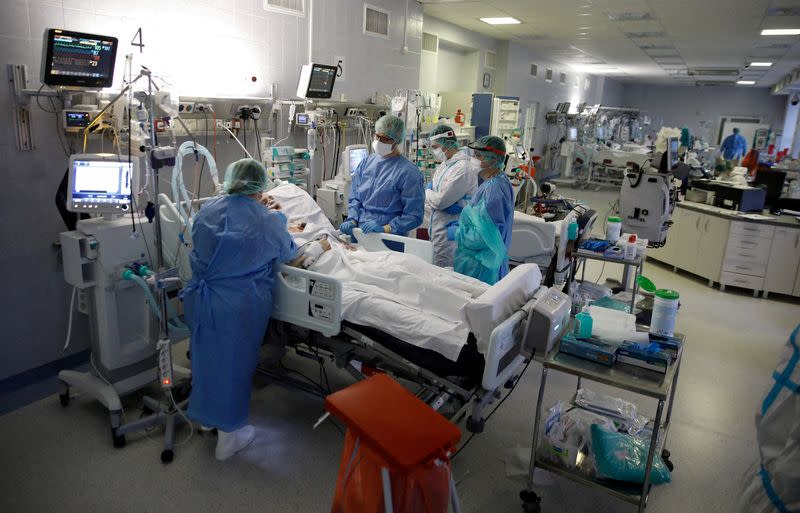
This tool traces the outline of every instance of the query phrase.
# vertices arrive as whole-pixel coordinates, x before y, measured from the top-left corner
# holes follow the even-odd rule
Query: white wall
[[[122,60],[125,54],[135,50],[135,65],[145,65],[174,85],[172,90],[189,95],[265,95],[268,83],[276,82],[278,98],[294,95],[299,67],[307,58],[308,18],[263,11],[260,0],[194,0],[187,2],[140,0],[133,4],[119,0],[4,0],[0,26],[0,62],[28,64],[32,88],[38,88],[44,28],[55,27],[117,36],[121,42],[115,84],[122,81]],[[1,294],[3,335],[0,339],[0,380],[62,357],[61,348],[66,330],[69,292],[63,278],[58,250],[53,244],[64,227],[52,201],[68,161],[58,142],[54,116],[33,107],[34,152],[17,152],[11,125],[9,87],[0,87],[0,159],[7,171],[0,192],[4,221],[0,226],[0,265],[5,279]],[[363,101],[377,91],[392,93],[398,88],[416,88],[419,82],[419,60],[422,12],[417,2],[410,2],[409,53],[402,52],[406,0],[372,0],[368,3],[391,10],[391,36],[388,40],[364,35],[361,30],[363,2],[355,0],[315,0],[314,59],[329,63],[335,54],[345,56],[347,67],[345,81],[336,83],[335,96],[342,94],[353,101]],[[88,348],[85,317],[76,313],[71,351]],[[220,138],[220,169],[242,154],[226,139]],[[141,54],[129,44],[139,26],[143,28],[145,51]],[[253,85],[251,75],[259,79]]]
[[[603,85],[601,99],[601,105],[609,107],[618,107],[622,106],[624,101],[623,96],[623,83],[617,80],[607,78],[603,80]]]
[[[719,127],[720,117],[727,116],[760,117],[763,122],[771,124],[775,128],[783,128],[786,100],[785,96],[774,96],[765,88],[673,86],[626,83],[623,86],[623,106],[639,108],[651,116],[654,126],[688,127],[692,135],[706,137],[710,144],[714,144]]]
[[[546,127],[544,117],[547,111],[553,110],[559,102],[570,102],[572,111],[581,103],[595,104],[601,102],[603,95],[603,87],[606,81],[604,77],[594,76],[577,72],[565,66],[537,56],[533,49],[516,43],[508,43],[508,66],[507,81],[504,94],[519,97],[523,118],[529,102],[539,102],[537,127],[533,142],[536,155],[542,155],[545,140],[544,136]],[[545,73],[547,68],[553,69],[553,82],[546,82]],[[538,64],[538,73],[536,77],[530,75],[531,64]],[[561,72],[568,74],[566,84],[561,84],[558,77]],[[586,80],[589,80],[589,88],[586,87]]]
[[[428,16],[423,21],[423,31],[438,35],[439,39],[451,42],[462,47],[479,50],[477,70],[471,67],[469,72],[461,71],[455,74],[458,87],[448,90],[457,91],[469,91],[474,92],[489,91],[502,93],[502,79],[498,78],[505,74],[505,67],[499,54],[498,57],[499,65],[494,69],[485,68],[485,54],[487,50],[499,52],[504,42],[462,28],[439,19]],[[486,71],[492,75],[492,83],[489,89],[483,87],[483,75]],[[421,76],[425,77],[428,62],[423,58]],[[448,66],[440,56],[438,60],[438,66]],[[421,85],[420,89],[431,91]],[[441,69],[437,71],[437,76],[440,75]]]

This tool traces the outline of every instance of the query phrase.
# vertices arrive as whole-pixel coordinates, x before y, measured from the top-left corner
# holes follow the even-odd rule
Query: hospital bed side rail
[[[277,269],[273,303],[272,318],[293,324],[319,332],[328,337],[338,335],[341,330],[342,308],[342,285],[339,280],[319,273],[281,264]]]
[[[394,234],[380,233],[365,233],[359,228],[355,228],[353,232],[358,242],[358,245],[368,251],[395,251],[404,253],[414,255],[429,263],[433,263],[433,247],[430,241],[422,240]]]

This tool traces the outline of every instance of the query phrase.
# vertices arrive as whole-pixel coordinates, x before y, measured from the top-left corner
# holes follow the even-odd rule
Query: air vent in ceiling
[[[641,32],[629,32],[625,33],[626,36],[633,39],[650,38],[661,38],[665,37],[665,33],[660,31],[645,31]]]
[[[655,19],[650,12],[621,12],[619,13],[612,13],[608,14],[608,18],[613,21],[618,21],[622,22],[629,21],[642,21]]]
[[[547,69],[545,78],[547,82],[552,82],[553,74],[553,70],[551,69]]]
[[[793,17],[800,16],[800,7],[775,7],[767,9],[767,16],[786,17]]]
[[[538,74],[538,66],[535,64],[531,64],[530,69],[530,75],[534,77],[536,77]]]
[[[769,44],[759,45],[754,48],[761,49],[788,49],[792,46],[790,44],[782,43],[773,43]]]
[[[638,45],[640,49],[645,50],[666,50],[675,49],[674,44],[665,44],[649,43],[646,43]]]
[[[300,16],[304,16],[304,0],[263,0],[263,9],[265,10]]]
[[[695,82],[695,86],[702,87],[713,87],[728,86],[732,86],[736,83],[732,81],[708,80],[699,80]]]
[[[381,37],[389,39],[390,12],[388,11],[365,3],[364,8],[364,19],[363,32],[366,34]]]
[[[485,67],[489,69],[496,69],[496,59],[497,55],[496,52],[487,50],[485,56]]]
[[[688,68],[688,75],[693,76],[707,76],[730,77],[734,77],[738,76],[739,72],[738,68]]]
[[[433,53],[438,53],[439,41],[437,35],[424,32],[423,33],[422,50]]]
[[[567,76],[566,73],[561,72],[559,76],[561,85],[566,84],[567,80]]]

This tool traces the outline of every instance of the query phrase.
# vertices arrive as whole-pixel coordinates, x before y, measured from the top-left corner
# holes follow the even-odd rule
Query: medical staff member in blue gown
[[[421,225],[424,215],[424,203],[425,199],[423,175],[413,163],[399,153],[399,145],[404,141],[404,122],[394,115],[387,115],[380,118],[375,124],[375,139],[372,145],[373,152],[357,166],[352,175],[351,191],[349,200],[348,217],[340,226],[340,232],[351,235],[354,228],[359,227],[366,233],[381,232],[404,235]]]
[[[740,135],[740,128],[733,128],[733,133],[725,138],[720,148],[724,158],[727,160],[738,160],[745,156],[747,152],[747,143],[745,138]]]
[[[268,186],[266,171],[262,164],[252,159],[242,159],[228,166],[223,189],[227,194],[209,201],[199,210],[192,228],[193,247],[191,257],[192,278],[183,292],[183,299],[191,330],[192,389],[187,414],[194,421],[219,430],[215,454],[218,460],[225,460],[251,443],[255,436],[254,427],[247,424],[252,382],[260,350],[272,309],[272,293],[276,264],[291,261],[297,251],[283,214],[266,208],[261,202],[261,194]]]
[[[506,144],[501,138],[494,136],[485,136],[467,146],[472,150],[474,167],[479,169],[479,185],[476,192],[470,201],[470,205],[476,206],[483,202],[490,217],[497,227],[506,249],[506,257],[500,268],[497,282],[509,272],[507,254],[511,245],[514,210],[514,198],[512,184],[504,172],[506,153]],[[448,228],[448,238],[455,241],[458,228],[458,223],[454,222]],[[458,249],[455,260],[458,261]]]

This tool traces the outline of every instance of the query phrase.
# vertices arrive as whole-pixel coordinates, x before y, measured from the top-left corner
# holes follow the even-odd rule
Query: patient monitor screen
[[[349,151],[349,168],[351,173],[354,172],[357,167],[362,161],[368,157],[368,148],[359,148],[357,149],[353,149]]]
[[[71,207],[81,210],[91,208],[99,211],[108,210],[115,210],[123,205],[125,210],[130,202],[131,188],[131,164],[127,162],[121,162],[110,160],[75,160],[72,171],[74,174],[72,182],[71,199]]]

